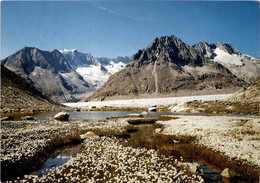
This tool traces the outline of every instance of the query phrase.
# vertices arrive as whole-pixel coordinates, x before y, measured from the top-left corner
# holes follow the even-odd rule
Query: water
[[[80,152],[82,145],[80,144],[76,145],[71,145],[60,148],[55,150],[55,151],[51,156],[44,164],[40,169],[32,173],[32,175],[36,175],[40,177],[41,177],[44,175],[48,174],[49,170],[50,169],[58,167],[66,163],[72,158],[77,157],[78,153],[80,153]]]
[[[67,111],[70,113],[69,120],[75,120],[80,119],[84,120],[91,119],[103,119],[113,117],[120,117],[135,113],[135,114],[139,114],[141,112],[124,112],[126,111],[120,112],[122,111],[116,112],[118,111],[110,112],[91,111],[87,112],[81,112]],[[59,112],[44,112],[40,113],[14,113],[10,115],[14,117],[14,120],[20,120],[25,116],[33,116],[35,119],[40,120],[49,120],[54,118],[54,116]],[[0,116],[3,117],[8,116],[8,114]]]
[[[130,138],[126,141],[125,141],[124,145],[129,146],[136,148],[142,148],[153,149],[157,150],[161,154],[167,156],[172,156],[180,161],[182,158],[182,161],[187,162],[199,163],[204,173],[203,175],[205,182],[223,182],[222,178],[219,171],[214,167],[210,165],[202,159],[194,156],[185,152],[180,148],[178,148],[178,145],[163,143],[156,140],[155,125],[135,125],[131,128],[136,130],[129,134],[131,134]],[[72,158],[77,156],[81,149],[82,145],[81,144],[77,145],[66,146],[62,148],[56,150],[40,169],[31,174],[41,177],[49,172],[49,169],[55,168],[64,164],[68,162]]]
[[[103,119],[113,117],[120,117],[135,113],[135,114],[139,114],[141,112],[121,111],[106,112],[94,111],[81,112],[67,111],[70,113],[69,120],[73,120],[82,119],[84,120],[89,119]],[[249,115],[241,114],[217,114],[197,113],[183,113],[163,112],[149,112],[147,116],[144,117],[153,118],[157,118],[162,115],[174,115],[176,116],[181,115],[198,116],[196,115],[209,116],[230,116],[245,117]],[[25,116],[32,116],[38,120],[48,120],[53,119],[53,117],[59,112],[55,111],[57,112],[51,112],[31,113],[21,113],[5,114],[1,114],[1,117],[4,117],[10,115],[14,117],[14,120],[20,120]]]
[[[171,156],[173,157],[179,161],[189,162],[194,163],[199,163],[201,166],[202,171],[203,169],[203,177],[206,183],[207,182],[223,182],[221,175],[220,176],[221,172],[213,165],[212,165],[205,160],[197,156],[195,156],[184,151],[181,147],[182,144],[171,144],[160,142],[156,139],[156,135],[155,131],[156,127],[153,125],[136,125],[132,127],[138,131],[134,133],[131,133],[131,137],[129,139],[127,144],[125,145],[131,146],[136,148],[140,147],[142,148],[153,149],[157,150],[160,154],[167,156]]]

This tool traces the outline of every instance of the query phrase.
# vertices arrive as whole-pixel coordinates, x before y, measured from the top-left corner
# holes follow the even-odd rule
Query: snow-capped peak
[[[59,50],[60,52],[65,54],[68,53],[74,52],[78,50],[76,49],[70,49],[72,50],[66,49],[62,49],[64,50]]]

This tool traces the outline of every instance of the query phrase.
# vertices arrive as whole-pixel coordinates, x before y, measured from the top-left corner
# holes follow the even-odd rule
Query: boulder
[[[196,163],[189,163],[183,162],[185,163],[181,162],[178,162],[177,165],[179,167],[184,167],[186,169],[190,172],[194,174],[199,174],[199,175],[203,174],[203,170],[201,169],[200,164]]]
[[[228,168],[226,168],[222,171],[221,176],[229,178],[233,178],[237,176],[235,172],[232,170]]]
[[[2,118],[1,117],[1,121],[13,121],[14,119],[14,117],[12,116],[7,116]]]
[[[77,108],[73,111],[80,112],[82,110],[79,108]]]
[[[162,130],[161,128],[156,128],[155,131],[156,134],[160,133]]]
[[[155,112],[157,111],[157,108],[152,106],[153,107],[149,107],[148,110],[148,111]]]
[[[26,116],[21,118],[23,119],[21,120],[37,120],[31,116]]]
[[[87,133],[80,135],[80,138],[84,140],[84,139],[89,138],[94,138],[99,136],[93,132],[89,131]]]
[[[71,115],[67,112],[61,112],[57,113],[54,117],[54,119],[58,120],[67,121],[69,120],[69,115]]]

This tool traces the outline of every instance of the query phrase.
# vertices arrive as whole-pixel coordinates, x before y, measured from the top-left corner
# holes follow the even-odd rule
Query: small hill
[[[62,106],[46,97],[24,79],[19,76],[2,65],[1,66],[1,110],[4,112],[15,112],[24,111],[41,110],[46,110],[57,109],[61,107],[63,107]]]
[[[260,105],[260,79],[257,80],[257,81],[253,83],[248,85],[248,86],[243,88],[230,97],[228,100],[234,102],[252,103],[259,103]]]

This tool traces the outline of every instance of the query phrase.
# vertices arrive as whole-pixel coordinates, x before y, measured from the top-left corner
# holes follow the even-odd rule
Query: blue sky
[[[199,2],[161,1],[95,1],[66,1],[60,2],[56,1],[40,2],[33,1],[19,2],[3,1],[1,5],[1,59],[26,46],[38,47],[43,50],[64,49],[73,49],[75,48],[84,53],[91,53],[95,56],[101,57],[132,56],[139,49],[143,49],[152,41],[157,37],[174,35],[180,38],[187,44],[191,45],[201,42],[215,43],[220,40],[223,43],[229,42],[241,52],[259,58],[259,2],[239,2],[233,1],[227,2],[219,1],[207,2],[203,1]]]

